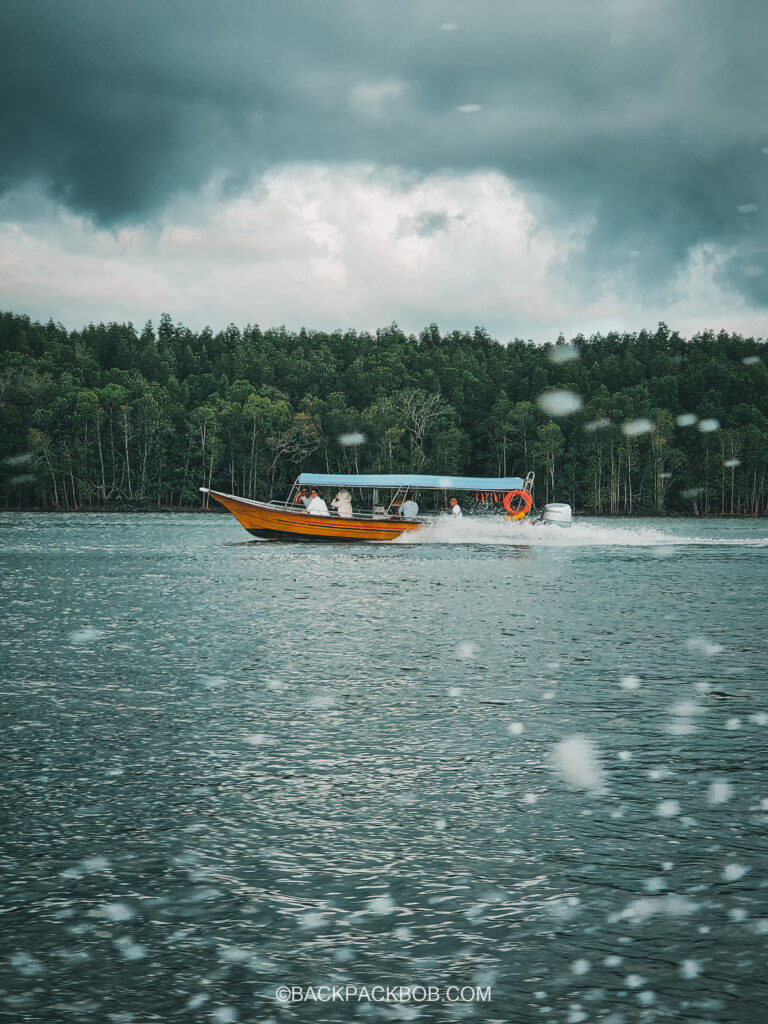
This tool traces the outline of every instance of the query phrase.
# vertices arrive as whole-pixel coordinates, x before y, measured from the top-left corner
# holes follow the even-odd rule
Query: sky
[[[444,0],[35,0],[1,0],[0,25],[0,308],[77,328],[92,321],[158,322],[162,311],[195,330],[227,324],[370,330],[395,321],[408,332],[435,322],[444,331],[482,326],[502,341],[517,337],[543,342],[601,331],[652,329],[662,319],[685,335],[722,328],[760,337],[768,336],[768,60],[768,5],[762,0]]]

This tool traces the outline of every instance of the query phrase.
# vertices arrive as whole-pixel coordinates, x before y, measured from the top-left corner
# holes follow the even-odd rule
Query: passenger
[[[418,516],[419,510],[419,505],[413,500],[409,499],[404,501],[400,507],[400,516],[405,519],[414,519]]]
[[[330,506],[337,510],[340,518],[353,518],[353,511],[350,492],[341,489],[336,495]]]
[[[309,503],[306,507],[306,512],[311,515],[320,515],[329,516],[329,510],[325,501],[319,495],[317,488],[311,488],[311,495]]]
[[[455,497],[451,497],[449,503],[451,507],[451,516],[454,518],[458,518],[462,517],[462,511]]]
[[[311,501],[310,491],[308,487],[304,486],[298,492],[295,499],[295,503],[303,503],[305,510]]]

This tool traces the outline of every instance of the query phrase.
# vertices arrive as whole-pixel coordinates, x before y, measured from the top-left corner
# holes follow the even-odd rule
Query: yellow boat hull
[[[210,490],[208,494],[229,510],[249,533],[257,537],[277,539],[325,541],[389,541],[404,533],[419,529],[421,524],[417,521],[408,522],[397,517],[378,519],[345,519],[332,516],[322,516],[310,515],[305,512],[276,506]]]

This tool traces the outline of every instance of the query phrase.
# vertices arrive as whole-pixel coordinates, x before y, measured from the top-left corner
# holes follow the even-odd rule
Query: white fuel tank
[[[541,524],[556,525],[563,528],[569,528],[572,524],[572,510],[570,505],[565,503],[549,503],[543,507],[539,521]]]

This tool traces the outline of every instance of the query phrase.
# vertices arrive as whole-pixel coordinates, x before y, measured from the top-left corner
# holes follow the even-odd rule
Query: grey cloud
[[[416,234],[426,237],[433,235],[445,230],[448,226],[452,218],[446,210],[436,210],[422,214],[416,218],[413,228]]]
[[[288,160],[362,160],[402,166],[416,172],[499,168],[537,197],[553,219],[594,216],[596,226],[580,264],[585,280],[636,251],[628,266],[639,287],[670,274],[692,245],[708,240],[735,247],[737,255],[724,273],[736,288],[763,304],[767,277],[750,270],[749,252],[766,250],[764,210],[768,210],[768,131],[762,110],[768,76],[763,51],[768,9],[758,0],[680,0],[622,0],[464,3],[346,0],[221,0],[136,0],[128,5],[91,0],[5,0],[0,17],[0,88],[6,98],[0,117],[0,190],[30,179],[43,180],[61,201],[106,225],[151,217],[180,189],[194,189],[219,172],[234,188],[276,163]]]

